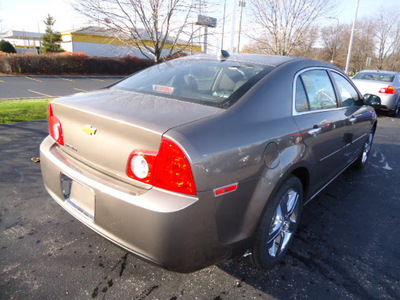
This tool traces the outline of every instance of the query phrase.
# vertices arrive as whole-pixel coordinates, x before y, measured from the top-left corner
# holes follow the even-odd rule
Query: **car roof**
[[[267,55],[257,54],[231,54],[225,61],[237,61],[242,63],[246,62],[272,66],[272,67],[276,67],[282,64],[290,61],[301,60],[307,60],[304,58],[295,57],[287,56]],[[203,59],[218,60],[217,54],[200,54],[196,55],[184,57],[184,59]]]
[[[334,69],[339,71],[343,71],[336,66],[329,63],[317,60],[306,58],[290,56],[269,55],[265,54],[230,54],[228,58],[224,59],[227,61],[236,61],[243,64],[250,63],[262,65],[269,66],[273,68],[278,68],[284,65],[297,65],[299,69],[307,67],[321,67]],[[198,54],[180,58],[180,59],[195,60],[203,60],[218,61],[218,54]]]
[[[396,75],[394,74],[399,74],[399,72],[392,71],[380,70],[364,70],[357,72],[360,73],[368,72],[372,73],[370,72],[382,73],[391,74]]]

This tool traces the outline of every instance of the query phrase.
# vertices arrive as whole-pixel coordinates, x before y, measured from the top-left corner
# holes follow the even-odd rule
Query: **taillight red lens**
[[[61,145],[65,145],[64,144],[63,132],[61,123],[58,118],[54,116],[54,115],[51,103],[48,106],[48,119],[49,129],[49,133],[56,142]]]
[[[157,163],[155,171],[154,185],[158,187],[173,191],[193,195],[197,194],[191,168],[189,163],[183,151],[173,142],[165,138],[163,138],[157,158]]]
[[[385,88],[381,88],[379,91],[379,93],[390,94],[395,94],[395,90],[393,86],[389,85],[389,86]]]
[[[196,190],[192,172],[189,162],[181,149],[173,142],[163,137],[158,153],[150,151],[135,150],[131,154],[129,158],[126,172],[128,176],[139,181],[147,183],[157,187],[176,192],[192,195],[196,195]]]

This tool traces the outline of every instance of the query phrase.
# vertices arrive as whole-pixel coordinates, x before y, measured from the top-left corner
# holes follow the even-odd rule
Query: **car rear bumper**
[[[173,193],[155,188],[147,190],[139,188],[96,171],[63,153],[54,142],[51,137],[47,137],[40,146],[42,173],[45,187],[53,199],[72,215],[86,225],[101,235],[114,243],[147,260],[170,270],[181,272],[192,272],[233,256],[233,243],[221,237],[221,223],[217,222],[218,213],[218,202],[215,198],[212,191],[199,193],[196,197]],[[228,226],[222,223],[224,227]]]
[[[397,95],[386,95],[378,94],[377,96],[379,97],[381,101],[381,106],[380,104],[379,109],[390,110],[394,110],[396,107],[398,98]]]

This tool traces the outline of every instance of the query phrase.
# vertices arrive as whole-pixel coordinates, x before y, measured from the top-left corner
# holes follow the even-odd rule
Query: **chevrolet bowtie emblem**
[[[97,131],[98,130],[91,125],[85,125],[83,128],[85,132],[89,134],[90,135],[95,135]]]

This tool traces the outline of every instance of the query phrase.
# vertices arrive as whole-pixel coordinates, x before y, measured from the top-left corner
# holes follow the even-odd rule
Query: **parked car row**
[[[233,55],[224,52],[217,56],[203,55],[180,58],[145,69],[106,89],[53,100],[49,106],[49,135],[41,144],[41,166],[45,186],[50,195],[66,210],[97,233],[146,260],[171,270],[186,272],[197,270],[237,255],[248,254],[257,267],[271,268],[285,255],[294,237],[304,204],[312,199],[351,164],[362,167],[367,163],[377,123],[377,117],[373,108],[365,104],[365,99],[342,70],[328,63],[302,58],[256,55]],[[397,82],[388,81],[385,88],[398,87]],[[381,105],[388,105],[381,92]]]

